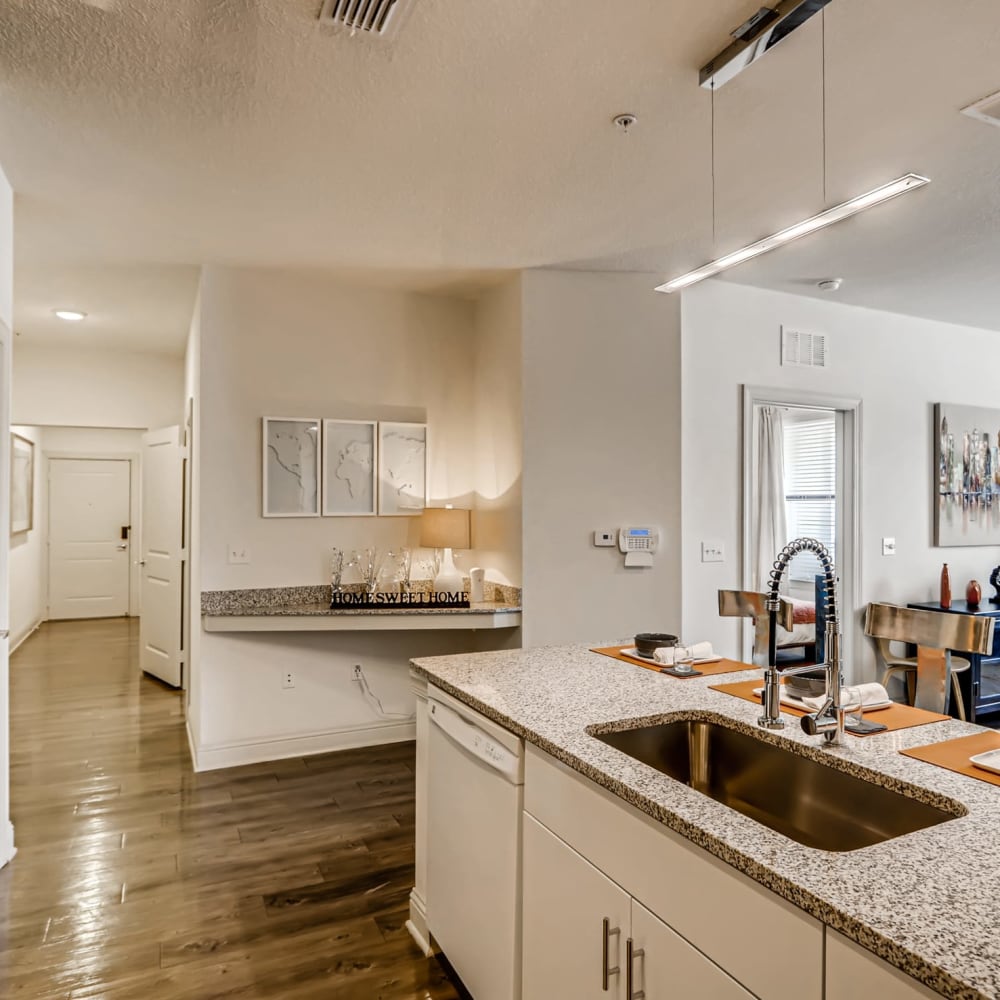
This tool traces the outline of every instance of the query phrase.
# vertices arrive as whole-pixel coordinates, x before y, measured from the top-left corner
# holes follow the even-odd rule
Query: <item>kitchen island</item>
[[[698,911],[699,884],[712,892],[729,892],[720,880],[729,873],[736,899],[756,895],[770,927],[747,921],[737,935],[726,932],[727,903],[721,894],[715,898],[718,935],[762,941],[733,962],[748,967],[742,976],[713,953],[714,943],[705,929],[677,932],[748,988],[736,995],[824,997],[830,1000],[843,996],[1000,998],[1000,788],[902,756],[898,751],[980,732],[972,725],[951,720],[864,738],[847,736],[844,748],[824,749],[791,718],[782,733],[765,733],[755,725],[760,708],[710,688],[711,684],[748,678],[746,673],[680,680],[596,654],[583,647],[551,647],[414,660],[413,673],[526,741],[525,829],[545,824],[578,853],[623,885],[626,879],[607,869],[629,865],[611,854],[593,828],[623,824],[619,855],[635,854],[651,831],[663,837],[663,867],[682,872],[701,872],[683,905]],[[796,745],[797,750],[871,780],[962,815],[935,826],[854,851],[834,853],[803,846],[609,746],[587,732],[630,727],[693,714],[716,717],[767,742]],[[657,893],[655,857],[644,885],[624,885],[634,897],[632,914]],[[773,973],[774,991],[751,979],[760,973],[761,951]],[[533,919],[525,902],[525,943]],[[794,972],[800,979],[780,986]],[[540,791],[532,793],[532,772]]]

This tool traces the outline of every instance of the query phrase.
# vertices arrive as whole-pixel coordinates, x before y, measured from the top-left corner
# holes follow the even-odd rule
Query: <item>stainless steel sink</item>
[[[754,737],[716,721],[687,719],[617,732],[590,731],[599,740],[751,818],[801,844],[826,851],[843,852],[866,847],[964,815],[966,810],[955,802],[953,812],[942,809],[852,775],[827,764]]]

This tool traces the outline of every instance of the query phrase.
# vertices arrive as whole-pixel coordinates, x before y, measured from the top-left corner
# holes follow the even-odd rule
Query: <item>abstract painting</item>
[[[1000,544],[1000,410],[962,405],[936,404],[935,412],[935,545],[940,546],[980,546]]]

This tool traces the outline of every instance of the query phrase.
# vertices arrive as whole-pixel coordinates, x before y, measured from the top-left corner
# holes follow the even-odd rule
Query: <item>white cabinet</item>
[[[701,1000],[752,1000],[752,995],[742,988],[735,980],[677,934],[671,928],[636,901],[632,899],[631,922],[633,999],[642,992],[647,1000],[666,1000],[670,998],[697,998]]]
[[[530,816],[524,816],[524,886],[522,990],[524,1000],[547,1000],[564,997],[579,1000],[635,1000],[642,995],[648,1000],[672,997],[696,997],[700,1000],[753,1000],[748,992],[583,857]]]
[[[827,928],[826,1000],[856,1000],[860,996],[877,997],[881,1000],[923,1000],[941,996],[889,965],[837,932]]]
[[[524,809],[613,882],[623,888],[700,953],[761,1000],[821,1000],[823,993],[823,924],[652,819],[530,744],[526,749]],[[780,953],[781,975],[775,975],[776,961]]]
[[[524,818],[523,836],[522,995],[525,1000],[552,1000],[563,997],[578,1000],[625,1000],[623,968],[630,913],[630,896],[530,816]]]

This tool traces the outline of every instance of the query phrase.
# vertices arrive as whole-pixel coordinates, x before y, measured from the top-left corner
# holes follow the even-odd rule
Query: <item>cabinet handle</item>
[[[633,940],[630,936],[627,940],[626,963],[626,1000],[645,1000],[646,995],[644,990],[634,991],[634,963],[636,959],[644,958],[645,953],[643,949],[634,949]]]
[[[610,936],[614,935],[620,937],[620,927],[611,928],[609,919],[605,917],[603,921],[602,964],[602,991],[609,992],[609,981],[611,976],[620,974],[620,966],[609,967]]]

